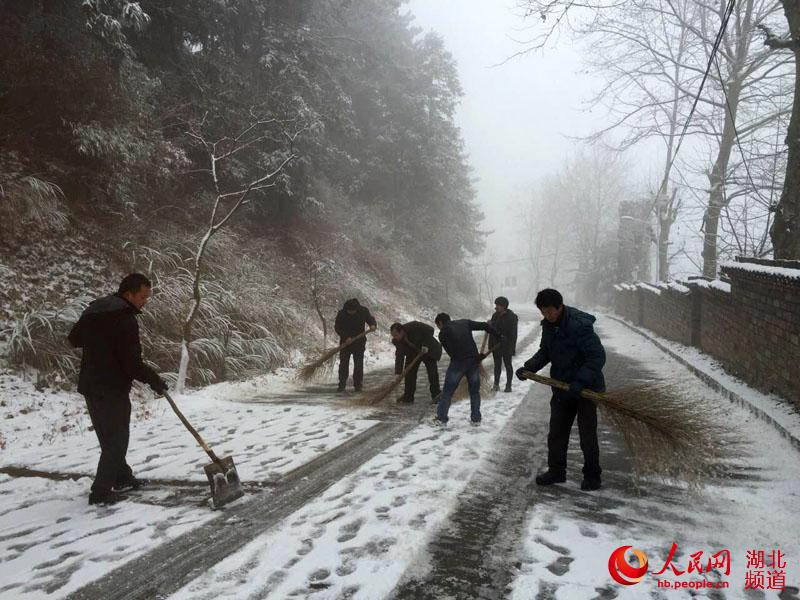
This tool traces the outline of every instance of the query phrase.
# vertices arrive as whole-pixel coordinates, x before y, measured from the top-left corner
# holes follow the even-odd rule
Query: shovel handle
[[[163,394],[169,403],[171,407],[183,424],[189,431],[215,464],[224,470],[226,470],[222,462],[210,448],[201,436],[189,422],[180,410],[168,392],[164,390]]]

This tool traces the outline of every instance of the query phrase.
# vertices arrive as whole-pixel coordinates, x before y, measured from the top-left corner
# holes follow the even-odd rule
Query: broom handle
[[[525,378],[536,382],[542,384],[557,388],[563,390],[568,390],[570,385],[565,382],[531,372],[525,370],[524,374]]]
[[[409,365],[405,367],[402,373],[395,376],[395,384],[399,383],[423,357],[423,353],[424,352],[420,351]]]
[[[396,375],[393,381],[385,392],[378,396],[369,403],[373,404],[379,400],[385,398],[402,380],[410,371],[423,357],[423,353],[420,349],[420,351],[409,365],[405,368],[401,374]]]
[[[502,345],[502,344],[503,343],[499,342],[498,343],[491,347],[488,352],[484,353],[482,348],[482,353],[484,354],[484,358],[480,360],[485,360],[488,356],[493,354],[495,350],[499,349]]]
[[[566,391],[571,387],[568,383],[545,376],[539,375],[533,372],[525,371],[524,374],[525,378],[545,385]],[[603,400],[603,394],[592,390],[582,389],[579,396],[592,400]]]
[[[164,391],[163,393],[173,410],[184,425],[194,437],[215,464],[216,463],[224,472],[225,468],[221,461],[211,449],[200,435],[189,422],[180,410],[168,392]]]
[[[486,331],[483,336],[482,342],[481,345],[481,353],[484,353],[485,349],[488,339],[488,334]]]
[[[351,338],[351,340],[340,345],[337,349],[339,351],[347,347],[368,334],[373,332],[373,330],[366,330],[355,337]]]

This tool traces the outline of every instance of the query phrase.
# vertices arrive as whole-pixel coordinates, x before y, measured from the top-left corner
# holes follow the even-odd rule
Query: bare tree
[[[800,259],[800,4],[793,0],[780,0],[789,30],[788,35],[779,37],[773,34],[767,25],[761,27],[766,35],[765,45],[771,49],[789,50],[794,67],[794,76],[793,103],[785,140],[788,150],[786,162],[786,174],[780,199],[775,208],[775,218],[770,230],[775,259]]]
[[[666,143],[665,171],[653,206],[661,226],[671,229],[670,216],[678,216],[669,199],[678,198],[669,191],[672,167],[683,135],[701,135],[708,145],[712,157],[705,175],[709,184],[703,204],[703,272],[708,276],[716,276],[721,216],[733,198],[761,205],[767,194],[747,168],[751,158],[762,153],[762,138],[789,111],[782,103],[773,101],[781,95],[781,84],[787,75],[786,62],[752,46],[759,28],[774,19],[779,7],[777,0],[743,0],[736,3],[713,62],[710,55],[729,3],[722,0],[711,4],[693,0],[642,0],[620,3],[602,1],[577,4],[568,0],[529,0],[524,2],[529,14],[539,14],[545,22],[544,32],[533,44],[538,46],[563,24],[594,42],[591,61],[609,76],[606,85],[595,102],[605,100],[616,117],[611,127],[596,133],[597,137],[622,129],[625,133],[619,149],[627,149],[646,138],[660,136]],[[659,232],[660,279],[668,276],[667,236]],[[705,77],[709,80],[702,95],[697,98],[697,109],[690,123],[688,111]],[[744,183],[748,193],[737,194],[738,184]]]
[[[207,172],[210,177],[213,191],[209,221],[196,250],[191,273],[192,279],[192,301],[182,327],[181,354],[175,392],[181,393],[185,386],[190,358],[190,346],[192,338],[192,327],[202,304],[201,281],[203,273],[203,259],[208,246],[214,235],[224,228],[241,208],[264,196],[265,191],[276,186],[280,175],[297,156],[294,151],[294,142],[307,127],[299,127],[290,132],[286,128],[295,125],[295,121],[282,121],[276,118],[262,118],[251,111],[252,122],[234,137],[224,136],[213,141],[208,140],[204,131],[207,118],[186,133],[195,140],[206,154],[208,167]],[[268,156],[266,165],[261,166],[245,165],[241,161],[245,154],[258,151],[253,161],[257,164]],[[275,149],[278,139],[283,139],[285,147]]]

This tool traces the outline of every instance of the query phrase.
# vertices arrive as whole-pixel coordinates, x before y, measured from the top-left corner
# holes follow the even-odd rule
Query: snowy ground
[[[530,512],[520,573],[512,597],[517,600],[538,598],[541,592],[558,599],[587,598],[611,588],[619,598],[672,597],[778,598],[777,591],[744,591],[748,550],[782,550],[787,558],[786,585],[800,586],[800,515],[797,510],[800,499],[800,455],[773,427],[754,417],[751,412],[729,402],[691,376],[683,366],[668,357],[647,340],[610,319],[601,319],[600,332],[606,347],[643,362],[654,377],[676,384],[682,394],[724,407],[728,421],[740,433],[745,452],[732,467],[734,478],[709,484],[698,494],[653,482],[644,495],[622,494],[611,486],[591,496],[576,490],[565,499],[562,494],[545,494]],[[612,550],[627,544],[644,551],[650,559],[650,573],[661,570],[673,541],[678,543],[677,567],[686,572],[689,554],[702,551],[704,564],[712,553],[726,549],[731,552],[731,575],[717,578],[730,582],[724,596],[716,596],[709,590],[658,589],[656,578],[649,574],[641,583],[628,587],[614,584],[609,575],[608,560]],[[666,581],[700,581],[698,574],[675,576],[670,572]],[[599,505],[598,519],[587,518],[586,508]],[[748,396],[766,404],[769,400],[750,389]],[[797,597],[788,593],[781,598]]]
[[[5,448],[0,455],[0,468],[24,468],[57,475],[72,474],[76,480],[0,476],[0,598],[61,597],[158,544],[216,516],[205,506],[200,506],[208,485],[182,486],[182,482],[206,482],[202,466],[210,461],[162,399],[136,400],[128,460],[138,477],[159,481],[161,490],[148,493],[140,502],[129,502],[109,508],[89,507],[86,500],[98,457],[97,443],[81,398],[78,394],[40,392],[19,378],[6,374],[1,381],[5,415],[14,415],[0,423]],[[372,426],[375,422],[364,417],[367,409],[284,403],[267,404],[250,401],[266,391],[278,395],[298,390],[291,370],[285,370],[276,374],[234,384],[220,384],[175,399],[186,415],[220,456],[233,455],[243,482],[269,482],[315,458]],[[373,366],[388,362],[385,353],[371,359]],[[178,494],[178,506],[170,495]]]
[[[176,594],[174,598],[304,597],[319,589],[318,598],[385,598],[433,533],[442,526],[479,462],[491,451],[504,424],[525,395],[521,387],[513,394],[499,394],[486,401],[482,408],[484,419],[479,428],[469,425],[469,407],[467,402],[454,404],[446,431],[423,424],[296,514],[282,527],[263,535]]]
[[[597,327],[613,358],[608,375],[679,382],[681,393],[724,407],[726,418],[740,430],[746,452],[731,466],[732,478],[710,483],[696,495],[679,486],[656,481],[637,494],[619,437],[605,424],[601,429],[605,488],[596,494],[579,491],[580,452],[575,434],[570,452],[570,480],[566,485],[541,490],[530,482],[546,456],[547,389],[517,382],[513,393],[484,397],[482,426],[470,427],[468,402],[454,403],[448,429],[438,430],[427,422],[432,410],[428,405],[363,407],[324,391],[324,386],[300,390],[283,373],[241,384],[214,387],[179,399],[189,418],[205,425],[203,432],[222,454],[233,454],[244,480],[270,482],[360,434],[368,436],[375,422],[404,422],[408,432],[275,525],[253,535],[252,540],[170,594],[169,598],[457,598],[574,599],[592,598],[691,597],[690,591],[657,589],[654,575],[628,588],[612,582],[607,565],[611,550],[628,543],[649,555],[651,573],[662,566],[673,541],[678,543],[677,567],[686,570],[689,553],[730,549],[732,564],[728,590],[695,592],[694,598],[774,598],[777,592],[744,592],[746,550],[783,550],[787,560],[786,585],[800,584],[800,522],[796,509],[800,495],[800,454],[770,426],[712,391],[648,341],[616,322],[600,317]],[[89,478],[63,481],[0,476],[0,598],[61,598],[87,582],[217,516],[196,502],[166,501],[154,491],[136,501],[103,510],[85,506]],[[32,412],[3,423],[0,429],[13,445],[2,452],[1,464],[62,473],[91,474],[97,456],[93,433],[77,428],[43,441],[37,427],[48,424]],[[202,479],[203,456],[163,404],[154,404],[154,414],[134,426],[130,461],[139,475],[166,480],[181,479],[187,487]],[[504,588],[478,587],[486,573],[458,571],[468,558],[492,570],[492,558],[511,573]],[[457,520],[467,504],[486,491],[489,504],[483,529],[480,514],[472,534]],[[462,594],[442,595],[424,582],[435,576],[448,578],[451,589],[464,582]],[[493,478],[492,472],[502,467],[499,456],[522,474],[516,479]],[[510,532],[493,530],[516,510],[520,521]],[[451,566],[436,546],[451,544],[457,561]],[[524,465],[508,448],[511,441],[528,450]],[[391,357],[384,353],[371,364],[371,371],[386,369]],[[535,342],[519,352],[518,362],[534,352]],[[520,489],[503,489],[504,481],[524,482]],[[671,581],[696,580],[698,576],[669,576]],[[427,593],[403,593],[403,589],[429,589]],[[780,598],[798,597],[791,589]],[[425,398],[421,379],[418,400]]]

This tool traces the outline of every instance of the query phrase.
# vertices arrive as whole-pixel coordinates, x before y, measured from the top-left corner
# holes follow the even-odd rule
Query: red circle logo
[[[637,583],[642,580],[647,571],[648,565],[648,560],[646,554],[640,550],[633,548],[629,545],[618,547],[610,556],[608,565],[609,571],[614,580],[623,585],[629,586]],[[625,555],[629,549],[638,560],[639,566],[635,567],[630,564]]]

